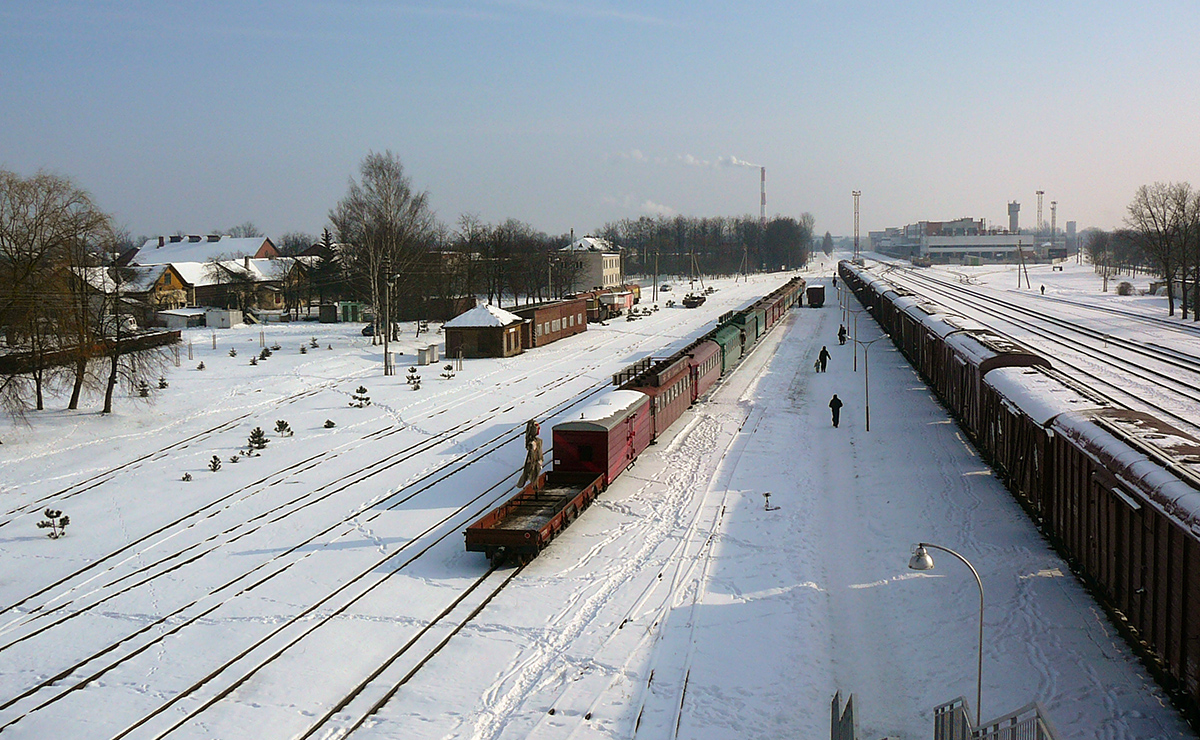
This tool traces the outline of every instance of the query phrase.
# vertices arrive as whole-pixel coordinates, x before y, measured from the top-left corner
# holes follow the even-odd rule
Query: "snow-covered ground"
[[[887,340],[872,344],[868,357],[836,342],[839,313],[832,299],[824,309],[793,310],[720,387],[679,422],[352,736],[367,738],[817,738],[827,733],[833,691],[854,692],[863,737],[931,738],[933,706],[963,694],[974,702],[978,592],[966,568],[937,552],[933,572],[908,571],[910,547],[921,540],[948,546],[972,560],[986,588],[983,715],[996,716],[1036,699],[1045,704],[1062,737],[1148,738],[1193,736],[1106,621]],[[36,526],[38,511],[0,516],[0,697],[0,725],[6,737],[114,737],[146,715],[154,716],[127,737],[297,737],[488,570],[486,560],[462,549],[461,527],[508,491],[523,457],[518,436],[524,420],[562,407],[627,363],[683,345],[721,313],[771,291],[789,276],[778,274],[715,283],[719,289],[700,310],[664,309],[639,322],[616,321],[516,358],[469,361],[452,380],[439,377],[441,366],[423,367],[421,391],[403,383],[416,341],[408,330],[400,376],[381,378],[379,351],[352,326],[300,324],[267,327],[261,338],[282,350],[251,368],[261,340],[258,327],[214,333],[193,329],[152,405],[125,398],[114,415],[51,410],[0,431],[0,512],[53,505],[72,516],[66,538],[51,541]],[[227,462],[257,425],[273,439],[261,456]],[[86,658],[90,662],[32,697],[18,696]],[[834,392],[846,402],[840,428],[831,428],[827,403]],[[814,373],[812,363],[823,344],[834,355],[827,373]],[[174,703],[173,697],[228,664],[222,674]],[[348,405],[359,384],[373,401],[363,410]],[[489,455],[460,470],[463,457],[482,444]],[[827,281],[834,266],[825,260],[805,276]],[[865,377],[870,362],[870,431],[865,431]],[[295,436],[274,435],[275,421],[287,420]],[[215,474],[206,467],[213,454],[226,461]]]

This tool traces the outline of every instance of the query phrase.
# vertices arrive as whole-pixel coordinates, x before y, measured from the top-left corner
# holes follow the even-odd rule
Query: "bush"
[[[370,399],[367,393],[367,389],[363,386],[359,386],[352,396],[351,406],[361,408],[370,405]]]
[[[209,469],[213,472],[217,472],[221,467],[221,461],[218,456],[214,455],[211,459],[209,463]]]
[[[327,419],[324,423],[324,427],[327,428],[333,428],[337,425],[331,420]]]
[[[57,539],[65,535],[65,527],[70,524],[70,519],[60,511],[47,508],[43,513],[48,519],[37,522],[37,527],[52,530],[48,533],[48,537],[52,539]]]
[[[255,427],[250,434],[248,442],[250,449],[255,450],[265,449],[269,441],[262,429],[259,427]]]
[[[1118,284],[1116,291],[1119,296],[1130,296],[1134,295],[1134,289],[1132,284],[1127,281],[1123,281]]]

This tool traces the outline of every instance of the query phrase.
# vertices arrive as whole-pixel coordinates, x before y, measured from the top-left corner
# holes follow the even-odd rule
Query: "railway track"
[[[380,508],[368,521],[387,511],[394,511],[420,494],[482,459],[500,446],[520,438],[524,430],[518,426],[506,430],[460,456],[455,464],[429,471],[380,502],[372,502],[312,536],[198,597],[162,615],[116,642],[106,646],[0,703],[0,713],[28,700],[37,701],[36,696],[83,671],[86,675],[52,697],[0,725],[0,731],[95,681],[165,639],[192,625],[199,624],[231,600],[249,593],[301,563],[312,553],[301,553],[342,527],[342,533],[332,537],[332,542],[356,530],[352,522],[372,509]],[[165,568],[75,611],[68,612],[1,646],[0,652],[94,610],[118,596],[210,554],[219,544],[208,550],[190,554],[185,561]],[[438,522],[444,529],[433,543],[439,542],[494,505],[504,495],[495,493],[503,480],[477,495]],[[428,550],[419,538],[414,538],[387,555],[325,598],[310,606],[271,635],[299,621],[350,586],[409,548],[417,546],[421,553]],[[356,477],[343,477],[330,495],[389,469],[404,460],[393,460],[383,464],[376,462],[356,472]],[[543,418],[550,418],[604,390],[605,385],[595,384],[569,402],[546,413]],[[97,670],[89,666],[124,647],[126,651]],[[272,523],[268,518],[252,524],[252,531]],[[139,638],[150,638],[135,647],[125,645]],[[169,630],[154,637],[149,637],[169,625]],[[244,532],[229,541],[234,541],[251,532]]]
[[[1106,390],[1103,395],[1123,405],[1142,408],[1167,418],[1184,428],[1198,430],[1195,415],[1182,410],[1200,404],[1200,361],[1181,353],[1143,342],[1118,337],[1036,311],[1016,303],[966,289],[954,283],[931,278],[916,271],[893,267],[886,271],[887,277],[918,291],[954,311],[954,306],[966,307],[967,315],[1010,337],[1013,332],[997,325],[997,321],[1013,323],[1024,317],[1020,327],[1027,334],[1042,341],[1025,343],[1036,345],[1059,370]],[[1170,404],[1151,400],[1155,390],[1169,394],[1178,400]],[[1146,366],[1152,362],[1158,364],[1161,369]],[[1142,386],[1131,384],[1131,379]]]

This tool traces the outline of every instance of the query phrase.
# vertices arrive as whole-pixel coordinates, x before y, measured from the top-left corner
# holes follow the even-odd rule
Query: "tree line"
[[[1091,229],[1084,233],[1083,249],[1097,269],[1134,274],[1140,271],[1156,275],[1164,280],[1168,303],[1168,314],[1174,317],[1178,301],[1182,318],[1200,321],[1200,228],[1200,192],[1186,182],[1157,182],[1139,187],[1127,208],[1125,227],[1109,231]]]
[[[501,306],[550,300],[594,286],[582,285],[581,264],[562,251],[573,236],[547,234],[515,218],[491,225],[472,213],[461,216],[452,226],[437,221],[426,192],[416,189],[396,154],[368,152],[342,198],[328,212],[328,226],[318,239],[299,231],[282,235],[279,246],[283,255],[307,255],[279,280],[285,307],[296,313],[338,300],[358,300],[373,308],[379,337],[384,313],[396,320],[439,318],[478,297]],[[118,256],[139,245],[69,179],[43,172],[27,178],[0,169],[0,322],[6,342],[4,356],[22,355],[22,371],[0,373],[0,406],[12,413],[44,408],[46,391],[71,388],[69,408],[75,409],[88,392],[104,392],[104,413],[110,412],[117,381],[126,380],[132,388],[163,368],[162,351],[121,352],[121,343],[133,332],[117,296],[131,277]],[[722,275],[802,266],[809,258],[813,219],[806,213],[799,219],[776,217],[764,223],[753,217],[628,219],[603,225],[595,234],[621,250],[625,274]],[[255,290],[250,278],[210,264],[231,307],[248,308]],[[262,232],[248,220],[227,231],[234,236],[262,236]]]

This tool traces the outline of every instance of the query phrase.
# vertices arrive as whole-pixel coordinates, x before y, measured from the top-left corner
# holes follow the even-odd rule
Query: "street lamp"
[[[977,678],[976,716],[975,726],[979,727],[980,723],[983,640],[984,605],[984,590],[978,572],[965,557],[948,548],[929,543],[918,543],[909,562],[909,569],[924,571],[933,569],[934,563],[926,548],[936,549],[947,553],[955,557],[965,564],[974,576],[978,586],[980,596],[979,619],[979,640]]]
[[[864,366],[865,408],[866,432],[870,431],[869,380],[869,357],[868,350],[873,343],[888,336],[884,335],[865,342],[855,339],[853,340],[856,345],[862,345],[864,348]]]
[[[847,306],[846,310],[854,315],[853,318],[853,323],[852,340],[854,343],[853,371],[857,372],[857,346],[859,343],[857,339],[857,316],[866,309],[852,309]]]

